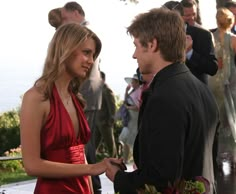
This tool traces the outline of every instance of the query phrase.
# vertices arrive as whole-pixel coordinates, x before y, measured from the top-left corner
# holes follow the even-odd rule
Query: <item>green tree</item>
[[[20,129],[19,112],[18,110],[14,110],[12,111],[6,112],[0,115],[0,156],[6,151],[12,149],[10,148],[15,148],[19,146],[20,144]]]

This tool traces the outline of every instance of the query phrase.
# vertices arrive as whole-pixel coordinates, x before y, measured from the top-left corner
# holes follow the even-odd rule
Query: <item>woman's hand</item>
[[[103,173],[108,171],[112,171],[114,174],[115,175],[118,170],[122,170],[123,171],[127,169],[124,163],[123,164],[123,159],[111,158],[104,158],[102,161],[95,164],[90,164],[92,165],[91,169],[91,173],[88,173],[92,176],[97,175],[99,175]]]
[[[104,159],[100,162],[93,164],[89,164],[92,165],[91,172],[92,173],[88,173],[92,176],[94,176],[99,175],[105,172],[107,167],[106,162],[105,163],[106,158]]]

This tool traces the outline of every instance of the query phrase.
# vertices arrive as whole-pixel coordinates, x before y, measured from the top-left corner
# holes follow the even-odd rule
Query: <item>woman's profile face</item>
[[[95,47],[96,49],[95,42],[92,38],[88,38],[90,39],[85,40],[81,45],[72,55],[68,60],[66,63],[66,71],[73,77],[85,78],[88,74],[94,63]]]

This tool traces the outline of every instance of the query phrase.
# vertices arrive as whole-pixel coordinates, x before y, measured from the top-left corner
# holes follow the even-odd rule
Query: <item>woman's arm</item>
[[[21,140],[23,160],[25,169],[28,174],[32,176],[49,177],[67,177],[87,175],[97,175],[102,173],[106,170],[106,166],[104,161],[94,164],[70,164],[55,162],[50,161],[42,159],[40,155],[40,131],[46,121],[46,119],[50,109],[50,105],[49,100],[43,101],[43,96],[35,89],[37,88],[33,88],[28,91],[24,94],[20,115],[20,124]]]
[[[88,177],[90,190],[91,194],[94,194],[93,185],[91,176]],[[84,155],[85,159],[85,164],[88,164],[86,157],[86,155]]]

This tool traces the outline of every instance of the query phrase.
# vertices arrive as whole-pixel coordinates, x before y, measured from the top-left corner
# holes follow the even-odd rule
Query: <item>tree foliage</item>
[[[1,115],[0,116],[0,156],[6,151],[19,146],[20,144],[20,128],[19,113],[16,109],[16,111],[13,110],[13,111],[6,112]]]

